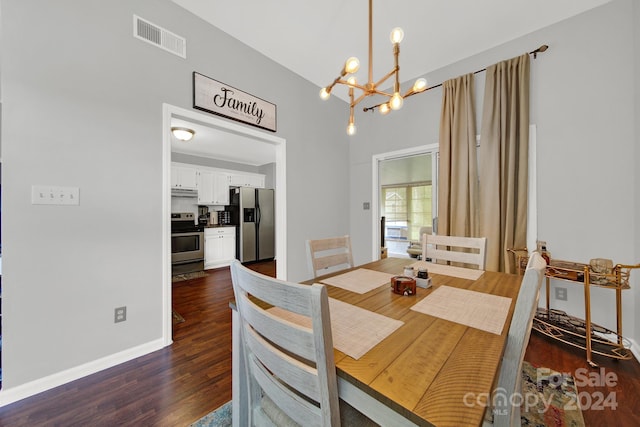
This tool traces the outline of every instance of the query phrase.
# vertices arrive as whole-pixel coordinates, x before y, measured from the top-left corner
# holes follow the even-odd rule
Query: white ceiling
[[[275,162],[275,146],[239,134],[227,132],[202,124],[172,117],[171,127],[186,127],[195,131],[194,137],[187,142],[177,140],[172,134],[171,139],[171,151],[196,156],[213,158],[232,162],[257,166]]]
[[[398,26],[403,28],[405,36],[401,44],[400,63],[400,82],[407,82],[430,72],[603,4],[612,0],[378,0],[373,2],[373,81],[379,80],[393,68],[392,47],[388,37],[391,29]],[[172,0],[179,5],[321,88],[332,82],[338,75],[347,57],[357,56],[362,66],[356,75],[360,82],[367,82],[368,75],[368,2],[364,0],[324,0],[316,2],[289,0]],[[331,93],[347,101],[346,87],[336,87]],[[404,84],[402,90],[406,91],[411,84]]]

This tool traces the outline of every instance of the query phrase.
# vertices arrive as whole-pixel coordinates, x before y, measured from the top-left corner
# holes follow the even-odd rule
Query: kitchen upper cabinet
[[[236,254],[236,248],[235,227],[216,227],[212,228],[205,228],[205,269],[216,268],[230,265]]]
[[[200,170],[198,173],[198,204],[203,205],[229,205],[229,177],[226,173],[204,170]]]
[[[171,166],[171,188],[192,189],[197,189],[197,169],[183,166]]]
[[[239,173],[235,174],[231,174],[229,177],[229,185],[233,187],[246,187],[265,188],[265,176],[258,174],[244,174]]]

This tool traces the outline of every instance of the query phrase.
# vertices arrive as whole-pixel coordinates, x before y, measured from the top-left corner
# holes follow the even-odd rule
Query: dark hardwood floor
[[[551,339],[533,330],[524,359],[535,365],[552,369],[558,372],[571,374],[577,382],[578,396],[586,426],[640,426],[640,365],[636,359],[628,360],[617,360],[599,356],[594,356],[593,361],[599,364],[599,368],[590,368],[586,360],[585,352],[578,349]]]
[[[187,426],[231,399],[231,313],[228,302],[234,298],[229,268],[206,271],[206,277],[173,283],[173,308],[186,320],[173,327],[173,345],[131,361],[0,408],[0,426]],[[248,265],[264,274],[275,276],[275,261]]]
[[[4,407],[0,409],[0,426],[187,426],[231,399],[231,314],[228,304],[233,297],[229,269],[207,270],[207,277],[173,283],[173,307],[186,321],[174,326],[174,344],[169,347]],[[636,360],[617,362],[602,358],[596,359],[606,371],[616,374],[616,385],[611,387],[585,387],[578,390],[589,393],[615,393],[617,409],[583,411],[586,426],[639,426],[640,422],[637,410],[640,405],[640,366]],[[535,364],[574,374],[578,368],[587,368],[587,372],[601,372],[588,368],[583,353],[533,333],[525,359]],[[275,277],[275,262],[249,264],[252,269]]]

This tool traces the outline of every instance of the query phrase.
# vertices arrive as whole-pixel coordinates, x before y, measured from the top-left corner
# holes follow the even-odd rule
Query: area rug
[[[232,424],[232,405],[231,400],[214,411],[195,422],[190,425],[190,427],[230,427]]]
[[[585,427],[583,415],[578,403],[578,393],[574,379],[571,375],[563,374],[544,367],[538,367],[525,361],[523,365],[522,376],[522,394],[525,398],[525,403],[521,408],[521,426]]]
[[[198,272],[180,274],[172,276],[172,282],[178,282],[191,279],[205,277],[206,273],[202,271]]]

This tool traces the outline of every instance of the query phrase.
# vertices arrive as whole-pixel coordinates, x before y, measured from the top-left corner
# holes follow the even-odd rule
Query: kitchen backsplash
[[[189,212],[194,214],[194,218],[198,218],[198,209],[197,198],[191,197],[171,197],[171,213],[178,213]],[[212,212],[215,208],[215,210],[224,210],[224,206],[216,206],[214,207],[210,206],[208,211]]]

